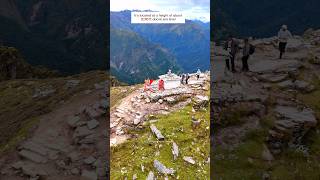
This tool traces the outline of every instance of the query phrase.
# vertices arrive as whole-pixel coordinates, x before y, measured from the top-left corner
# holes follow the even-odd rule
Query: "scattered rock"
[[[69,153],[67,157],[71,159],[72,162],[75,162],[80,160],[81,156],[82,155],[78,152],[76,151],[72,151],[74,152]]]
[[[154,173],[151,171],[150,171],[146,179],[147,180],[155,180]]]
[[[191,158],[193,157],[184,156],[183,159],[187,162],[194,165],[195,163],[195,161]]]
[[[176,171],[171,168],[166,168],[162,163],[157,160],[154,160],[154,167],[161,173],[166,175],[169,174],[174,174],[175,172]]]
[[[145,99],[146,103],[150,103],[151,102],[149,98],[147,98]]]
[[[177,101],[172,97],[168,97],[164,100],[166,100],[168,104],[173,104]]]
[[[208,107],[209,101],[209,97],[207,96],[203,96],[197,95],[194,100],[195,102],[193,106],[193,107],[196,111],[202,108],[204,108]]]
[[[84,170],[82,172],[82,177],[87,179],[90,180],[97,180],[98,177],[97,176],[96,172],[92,171]]]
[[[66,83],[66,87],[68,88],[72,88],[78,86],[80,84],[80,80],[68,80]]]
[[[134,125],[138,125],[141,121],[141,119],[139,118],[135,118],[134,121]]]
[[[77,127],[75,131],[74,130],[73,138],[79,137],[83,137],[93,134],[93,131],[89,130],[86,126],[80,126],[82,127]]]
[[[97,138],[96,135],[92,134],[90,135],[89,135],[79,141],[80,144],[92,144],[96,143]]]
[[[275,83],[283,81],[287,78],[288,78],[288,74],[265,74],[258,76],[258,79],[264,82],[268,82]]]
[[[35,89],[35,94],[34,92],[33,98],[42,97],[47,97],[55,93],[57,91],[51,86],[47,87],[39,88]]]
[[[137,179],[137,174],[134,174],[132,179],[135,180]]]
[[[103,89],[105,87],[104,83],[99,83],[101,84],[95,83],[97,84],[94,84],[95,89],[98,90]]]
[[[172,151],[174,159],[175,160],[178,158],[179,154],[179,149],[176,143],[174,142],[173,141],[172,147]]]
[[[88,165],[94,164],[93,163],[97,160],[92,156],[87,157],[89,158],[84,159],[84,163]]]
[[[99,122],[97,120],[93,119],[87,122],[87,124],[88,129],[91,129],[89,130],[96,128],[99,124]]]
[[[78,168],[73,168],[73,170],[72,168],[70,172],[74,175],[79,175],[80,171]]]
[[[48,161],[46,157],[45,159],[45,157],[31,151],[25,150],[21,150],[19,153],[20,156],[24,158],[32,161],[38,163],[46,163]]]
[[[109,106],[109,101],[104,99],[100,101],[100,107],[104,108],[102,109],[107,109]]]
[[[161,141],[164,140],[164,137],[161,133],[156,127],[156,126],[152,124],[150,127],[151,131],[156,135],[157,139]]]
[[[266,161],[273,161],[274,159],[273,155],[271,153],[268,148],[264,145],[264,148],[262,154],[262,159]]]
[[[80,117],[78,116],[74,116],[70,117],[67,121],[68,125],[73,128],[77,126],[77,124],[80,120]]]

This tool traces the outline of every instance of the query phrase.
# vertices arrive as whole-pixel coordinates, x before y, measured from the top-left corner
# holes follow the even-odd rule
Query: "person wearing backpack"
[[[242,62],[242,71],[247,72],[249,71],[248,60],[251,54],[252,55],[254,53],[255,49],[255,47],[249,43],[249,39],[247,38],[245,38],[244,41],[243,53]]]
[[[239,43],[237,39],[232,37],[231,35],[228,40],[225,45],[225,50],[229,51],[230,58],[231,62],[231,69],[233,73],[236,72],[235,68],[235,64],[234,62],[237,56],[237,54],[239,50]],[[228,70],[230,66],[229,65],[229,59],[226,60],[227,66]]]

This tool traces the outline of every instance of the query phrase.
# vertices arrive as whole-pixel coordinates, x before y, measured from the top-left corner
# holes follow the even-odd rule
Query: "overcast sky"
[[[183,12],[185,15],[187,19],[196,19],[208,22],[210,21],[210,0],[110,0],[110,9],[111,11],[134,10],[142,10],[165,11],[174,11]]]

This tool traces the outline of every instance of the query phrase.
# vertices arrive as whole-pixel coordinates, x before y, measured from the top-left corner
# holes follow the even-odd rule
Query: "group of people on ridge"
[[[183,74],[181,75],[181,79],[180,83],[183,84],[188,84],[188,82],[190,78],[190,76],[188,72],[187,74]]]
[[[229,71],[230,69],[230,63],[231,65],[231,70],[232,72],[236,72],[235,65],[235,60],[240,50],[242,49],[242,71],[247,72],[249,71],[249,68],[248,61],[250,57],[255,51],[255,46],[254,46],[249,42],[249,38],[244,38],[243,41],[243,45],[244,46],[240,47],[240,42],[235,38],[231,36],[230,36],[228,40],[226,42],[224,46],[224,49],[229,52],[229,57],[226,61],[226,66]],[[282,59],[283,55],[285,52],[288,40],[293,37],[291,33],[288,29],[286,25],[282,25],[282,26],[278,33],[279,49],[280,54],[278,59]]]

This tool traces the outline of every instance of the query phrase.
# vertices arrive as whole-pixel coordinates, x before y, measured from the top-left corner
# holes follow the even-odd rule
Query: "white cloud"
[[[169,11],[176,11],[183,12],[185,15],[187,19],[196,19],[204,21],[210,21],[210,0],[110,0],[110,10],[112,11],[131,10],[145,10],[164,11],[168,12]]]

